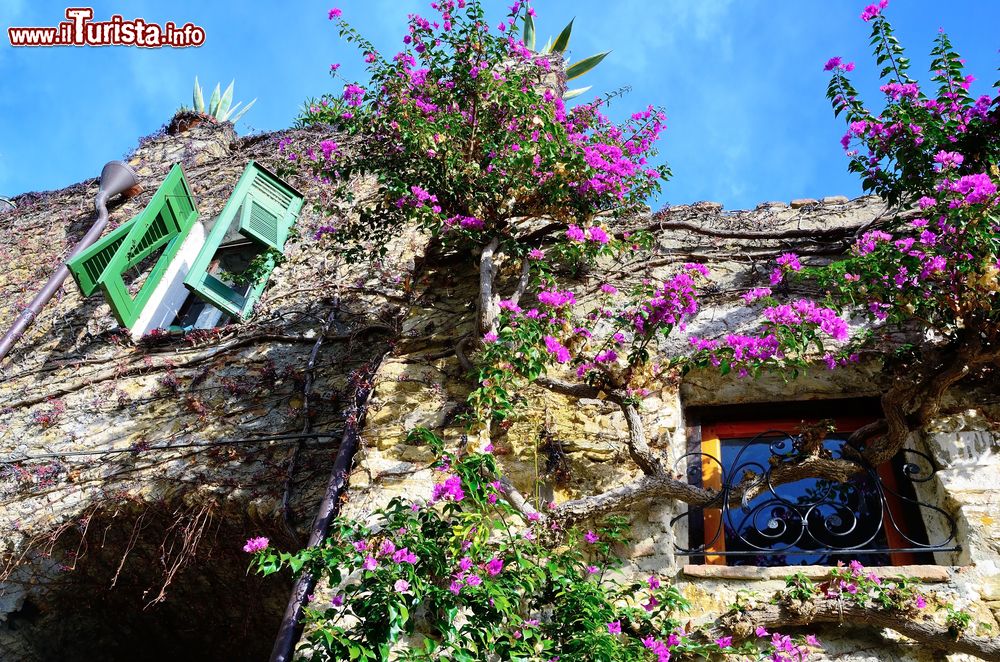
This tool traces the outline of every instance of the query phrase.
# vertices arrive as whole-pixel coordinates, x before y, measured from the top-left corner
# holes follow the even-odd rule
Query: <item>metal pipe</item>
[[[359,439],[359,429],[364,423],[368,399],[374,387],[374,376],[385,357],[385,353],[358,370],[355,374],[356,391],[347,419],[340,446],[337,453],[324,496],[317,511],[311,528],[308,547],[317,547],[323,543],[333,520],[339,513],[341,498],[348,485],[348,481]],[[270,658],[270,662],[290,662],[304,626],[303,618],[308,596],[314,591],[318,578],[308,570],[304,569],[295,584],[285,611]]]
[[[111,161],[104,166],[101,174],[98,193],[95,200],[97,218],[91,228],[77,244],[67,259],[71,259],[94,243],[101,235],[108,221],[107,201],[116,195],[121,194],[138,185],[138,176],[131,167],[121,161]],[[14,323],[0,340],[0,362],[4,358],[34,320],[45,305],[59,290],[70,273],[64,262],[53,274],[24,310],[18,316]]]

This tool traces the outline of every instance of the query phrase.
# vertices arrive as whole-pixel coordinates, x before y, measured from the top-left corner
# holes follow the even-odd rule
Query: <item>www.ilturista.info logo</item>
[[[65,10],[66,20],[53,27],[9,27],[7,31],[11,45],[17,47],[68,46],[135,46],[147,48],[173,47],[178,48],[201,46],[205,41],[205,29],[189,22],[180,27],[170,20],[161,26],[138,18],[126,20],[120,15],[114,15],[107,21],[92,21],[94,14],[93,9],[88,7],[72,7]]]

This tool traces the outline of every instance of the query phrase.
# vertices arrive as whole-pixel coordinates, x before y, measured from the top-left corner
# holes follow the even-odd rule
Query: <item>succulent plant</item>
[[[256,98],[247,104],[237,113],[236,112],[242,102],[238,102],[234,105],[232,104],[234,81],[227,87],[224,93],[220,93],[220,83],[215,87],[206,109],[202,89],[196,75],[194,84],[193,97],[193,111],[208,115],[219,121],[229,121],[233,123],[237,122],[256,101]]]
[[[567,67],[566,72],[567,80],[572,80],[581,77],[597,66],[611,51],[605,51],[585,58]],[[554,41],[549,37],[545,46],[539,52],[543,54],[548,53],[557,53],[565,55],[570,40],[575,19],[572,19],[563,29]],[[536,43],[536,33],[533,19],[530,14],[526,14],[524,19],[523,36],[526,47],[534,51]],[[591,86],[570,90],[564,95],[564,99],[574,98],[590,90]],[[569,60],[567,57],[564,61],[568,64]]]

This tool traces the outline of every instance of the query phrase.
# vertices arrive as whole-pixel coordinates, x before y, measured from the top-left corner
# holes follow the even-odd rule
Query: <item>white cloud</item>
[[[646,76],[654,75],[658,68],[691,61],[685,51],[692,46],[709,47],[726,58],[732,56],[731,40],[728,22],[735,0],[716,0],[697,2],[689,0],[674,0],[655,2],[644,0],[622,0],[607,5],[597,21],[597,16],[582,17],[575,25],[573,43],[578,57],[601,50],[614,49],[616,66]],[[557,12],[549,11],[545,16],[555,16]]]

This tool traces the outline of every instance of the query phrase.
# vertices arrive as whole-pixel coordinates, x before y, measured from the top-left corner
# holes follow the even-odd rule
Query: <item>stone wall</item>
[[[251,320],[217,331],[131,342],[99,296],[83,299],[72,283],[49,305],[0,370],[0,550],[6,562],[0,597],[0,659],[43,659],[72,640],[94,642],[64,659],[134,659],[159,622],[176,624],[177,640],[156,646],[152,658],[235,659],[270,645],[287,585],[246,581],[242,539],[262,533],[286,548],[300,545],[329,473],[350,395],[350,373],[388,350],[379,370],[344,512],[359,519],[394,495],[429,496],[434,479],[428,448],[406,442],[406,431],[419,424],[436,430],[453,446],[463,441],[464,429],[455,422],[471,386],[454,352],[461,338],[473,331],[476,278],[468,255],[441,254],[422,233],[409,232],[389,242],[386,257],[349,265],[311,235],[325,220],[311,208],[325,193],[307,178],[290,177],[307,198],[298,231]],[[678,207],[627,221],[655,233],[656,255],[599,265],[573,284],[579,300],[595,297],[602,282],[626,283],[666,276],[687,260],[707,263],[714,274],[703,312],[689,331],[706,336],[744,329],[754,321],[737,303],[739,294],[765,277],[774,254],[790,250],[817,261],[842,252],[852,233],[888,211],[878,200],[831,197],[728,213],[712,202]],[[931,454],[940,469],[919,494],[957,518],[962,553],[936,559],[942,568],[911,568],[1000,632],[1000,567],[998,413],[989,384],[964,392],[914,446]],[[621,412],[602,400],[573,401],[540,388],[529,390],[526,407],[492,441],[505,469],[522,492],[558,502],[608,489],[638,475],[626,452]],[[788,383],[776,377],[751,380],[701,372],[659,381],[642,409],[650,445],[672,463],[687,452],[686,413],[690,407],[875,396],[886,384],[870,362],[849,369],[812,371]],[[323,138],[313,131],[296,131],[238,139],[227,124],[202,123],[180,134],[146,138],[129,159],[147,186],[143,195],[111,209],[113,226],[138,213],[173,162],[182,162],[204,220],[217,215],[249,158],[279,169],[278,139],[303,148]],[[0,321],[7,323],[91,223],[95,180],[59,191],[18,196],[16,211],[0,214],[0,259],[10,266],[0,273]],[[771,569],[733,575],[733,569],[690,565],[674,548],[688,533],[671,522],[685,507],[656,501],[630,513],[634,542],[623,551],[632,572],[674,575],[702,620],[725,610],[740,590],[766,594],[782,583]],[[847,626],[820,631],[832,658],[857,661],[941,659],[891,635],[857,631]],[[272,606],[250,633],[237,624],[198,619],[228,609],[232,596]],[[68,618],[67,597],[84,590],[122,597],[99,602],[89,617]],[[113,614],[128,627],[111,636],[102,622]],[[683,351],[683,340],[664,342],[663,352]],[[321,339],[311,380],[307,361]],[[509,265],[501,270],[508,287],[516,277]],[[558,441],[557,458],[544,439]]]

